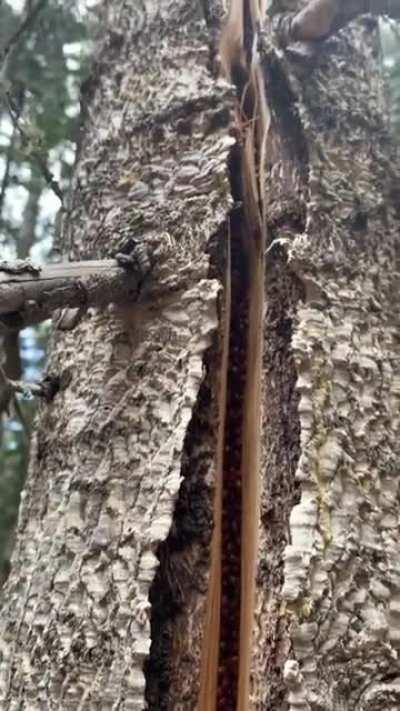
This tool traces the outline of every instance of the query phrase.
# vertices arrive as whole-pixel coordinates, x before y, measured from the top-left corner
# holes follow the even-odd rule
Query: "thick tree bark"
[[[399,460],[398,241],[400,214],[398,207],[399,168],[382,105],[375,27],[359,22],[323,44],[313,56],[279,50],[269,22],[258,37],[258,4],[234,2],[222,43],[222,58],[239,96],[218,76],[217,40],[223,13],[217,2],[188,0],[104,3],[105,40],[89,89],[86,126],[76,173],[69,233],[73,258],[103,258],[133,235],[145,243],[164,230],[171,287],[186,273],[185,287],[160,297],[155,308],[128,309],[122,322],[92,310],[73,332],[55,335],[49,367],[68,383],[40,415],[12,565],[2,601],[0,697],[3,709],[141,709],[315,711],[396,709],[400,704],[399,633],[399,494],[396,475]],[[276,12],[300,10],[306,3],[276,2]]]
[[[399,705],[398,628],[397,618],[399,521],[399,500],[395,474],[399,456],[397,403],[398,359],[398,251],[399,218],[398,201],[399,167],[397,150],[389,137],[382,96],[375,30],[369,22],[347,30],[321,47],[314,65],[301,64],[301,56],[290,53],[286,60],[266,45],[264,59],[267,99],[272,115],[271,143],[267,152],[270,167],[266,189],[271,242],[267,257],[267,309],[265,357],[264,482],[261,516],[265,555],[260,557],[254,669],[255,709],[394,709]],[[296,438],[295,411],[299,416],[300,438]],[[289,271],[284,267],[288,255]]]
[[[186,703],[194,707],[197,690],[195,660],[200,655],[202,609],[206,599],[207,554],[212,523],[212,486],[215,418],[213,402],[217,372],[207,375],[210,346],[217,352],[217,309],[220,286],[209,266],[208,243],[223,240],[231,200],[227,163],[233,140],[226,131],[234,95],[228,84],[210,73],[212,53],[202,7],[197,2],[135,2],[111,2],[104,5],[104,41],[86,97],[88,116],[75,178],[71,219],[65,237],[73,259],[104,258],[120,249],[130,238],[152,244],[160,236],[171,256],[163,274],[168,274],[171,295],[148,307],[127,309],[123,319],[91,311],[74,331],[56,336],[48,368],[69,384],[40,415],[30,472],[21,510],[12,572],[4,590],[2,642],[3,659],[0,696],[2,708],[13,708],[22,694],[31,710],[60,705],[63,709],[94,708],[141,709],[145,707],[143,666],[151,646],[150,623],[153,628],[153,669],[162,664],[161,673],[149,671],[148,697],[153,708],[162,708],[168,698],[186,696]],[[183,475],[185,479],[175,540],[174,566],[181,565],[176,587],[170,595],[166,587],[171,556],[158,548],[167,536]],[[166,597],[161,622],[157,622],[158,591],[152,591],[153,615],[148,595],[160,558],[164,558],[161,583]],[[164,623],[174,629],[175,657],[169,662],[158,645],[170,635]],[[182,597],[178,631],[175,625],[178,589]],[[185,621],[190,619],[194,635],[188,636]],[[167,692],[164,687],[168,671],[172,684]],[[18,592],[21,574],[26,582]],[[87,241],[87,229],[96,237]],[[157,637],[157,624],[164,626]],[[26,662],[31,669],[25,678]],[[188,276],[182,287],[182,273]]]

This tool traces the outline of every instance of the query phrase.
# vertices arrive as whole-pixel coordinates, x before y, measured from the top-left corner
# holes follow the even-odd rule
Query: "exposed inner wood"
[[[216,469],[222,480],[216,486],[214,543],[212,553],[208,622],[204,640],[202,680],[200,702],[201,711],[219,709],[230,711],[244,711],[248,709],[256,558],[259,526],[259,471],[260,407],[264,278],[265,224],[263,212],[263,156],[268,120],[254,40],[262,11],[260,3],[249,0],[233,0],[221,47],[222,59],[229,77],[236,85],[238,97],[237,116],[238,132],[236,148],[232,151],[230,167],[232,194],[239,207],[232,212],[230,223],[230,298],[229,333],[227,339],[225,415],[222,436],[223,459],[222,470]],[[212,649],[212,659],[218,646],[217,673],[213,668],[209,654]],[[214,606],[220,603],[219,617]]]
[[[221,352],[221,366],[218,399],[219,425],[216,446],[216,470],[213,512],[214,526],[211,544],[210,571],[205,626],[202,648],[202,667],[200,673],[199,711],[207,709],[214,711],[217,697],[220,628],[221,590],[221,569],[222,505],[223,475],[225,459],[225,422],[227,410],[227,391],[229,356],[229,345],[231,306],[231,254],[230,223],[228,223],[228,234],[226,254],[226,276],[224,312],[222,316],[224,325]]]

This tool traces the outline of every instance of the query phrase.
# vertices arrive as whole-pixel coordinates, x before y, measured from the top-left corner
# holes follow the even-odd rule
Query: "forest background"
[[[80,121],[80,88],[89,72],[90,53],[96,30],[96,3],[76,0],[8,0],[0,0],[0,260],[31,259],[36,263],[59,261],[67,247],[59,244],[58,238],[62,216],[60,192],[65,203],[79,135]],[[9,402],[0,377],[0,585],[7,575],[18,506],[28,464],[30,434],[37,403],[28,393],[18,395]],[[46,349],[50,328],[48,322],[19,332],[0,332],[0,372],[12,379],[32,382],[38,379],[45,363]]]

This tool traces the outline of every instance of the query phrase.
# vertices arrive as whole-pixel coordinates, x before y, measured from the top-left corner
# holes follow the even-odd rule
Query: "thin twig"
[[[1,73],[4,77],[4,66],[7,62],[14,48],[15,48],[26,31],[32,28],[40,11],[44,8],[48,1],[49,0],[38,0],[38,3],[32,7],[28,7],[28,12],[26,16],[14,33],[13,33],[0,54],[0,58],[3,64]]]
[[[43,158],[38,149],[33,149],[33,155],[34,159],[47,185],[59,199],[63,208],[64,199],[63,193],[58,183],[49,169],[46,160]],[[23,147],[25,145],[32,146],[32,139],[21,125],[20,116],[16,108],[10,93],[7,90],[4,95],[7,109],[14,128],[20,135]]]
[[[27,13],[25,18],[0,53],[0,60],[2,64],[0,72],[0,84],[8,113],[14,128],[19,134],[21,138],[22,146],[32,146],[32,138],[21,124],[21,110],[15,103],[11,95],[6,77],[8,62],[13,51],[18,45],[21,39],[26,32],[33,27],[36,20],[40,12],[46,5],[49,0],[39,0],[34,7],[27,3]],[[63,209],[63,193],[58,183],[49,169],[46,161],[40,153],[39,149],[33,149],[32,154],[35,161],[47,185],[59,199]]]
[[[34,383],[28,383],[8,378],[2,366],[0,364],[0,386],[9,397],[9,402],[14,394],[20,394],[27,398],[36,397],[48,397],[49,393],[49,385],[44,382]]]

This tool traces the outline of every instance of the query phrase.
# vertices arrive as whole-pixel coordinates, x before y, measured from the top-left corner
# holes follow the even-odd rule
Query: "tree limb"
[[[277,23],[277,33],[282,44],[286,45],[296,41],[316,41],[325,39],[336,32],[358,16],[364,14],[385,15],[393,19],[400,19],[400,0],[310,0],[307,6],[295,15],[285,15],[278,18]]]
[[[14,398],[17,393],[29,398],[40,397],[50,401],[59,389],[59,383],[52,378],[48,377],[37,383],[26,383],[21,381],[9,379],[0,364],[0,389],[1,395],[0,400],[1,410],[7,412],[12,400],[17,410],[22,423],[29,435],[29,428],[25,421],[17,400]]]
[[[131,303],[138,295],[145,274],[139,262],[121,266],[121,262],[117,259],[80,262],[67,262],[37,267],[26,261],[12,263],[0,262],[0,324],[10,330],[18,329],[48,319],[54,310],[67,307],[77,307],[83,310],[90,306],[104,307],[112,302]]]

